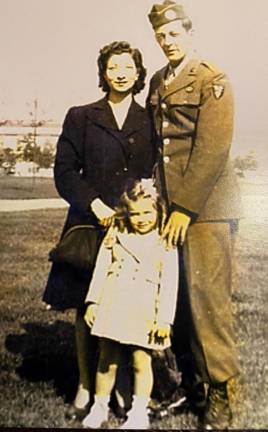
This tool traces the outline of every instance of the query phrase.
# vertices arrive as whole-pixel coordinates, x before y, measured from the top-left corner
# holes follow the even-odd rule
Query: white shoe
[[[100,428],[103,422],[108,421],[108,414],[109,410],[108,405],[109,398],[105,397],[95,397],[95,401],[90,411],[90,413],[86,416],[82,422],[83,427],[88,428],[96,429]]]
[[[147,398],[134,397],[132,407],[128,413],[128,415],[127,419],[120,427],[120,429],[136,429],[140,430],[145,429],[149,429],[150,425],[149,422],[149,418],[147,410],[148,400]]]
[[[145,413],[147,414],[143,415],[139,414],[138,416],[134,416],[128,417],[128,418],[120,427],[120,429],[132,429],[139,430],[148,429],[150,428],[149,419],[147,412]]]

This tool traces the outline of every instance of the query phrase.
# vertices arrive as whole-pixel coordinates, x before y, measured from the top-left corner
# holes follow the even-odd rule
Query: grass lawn
[[[58,198],[59,196],[55,188],[54,181],[52,178],[26,177],[15,177],[11,175],[6,175],[4,176],[0,176],[0,199],[19,199],[52,198]]]
[[[77,372],[75,357],[73,321],[74,316],[72,311],[61,313],[46,310],[42,303],[41,298],[50,264],[47,260],[47,254],[58,238],[64,219],[65,209],[5,213],[0,214],[1,281],[0,290],[0,427],[48,427],[52,428],[71,427],[80,427],[80,423],[71,423],[65,419],[66,405],[74,395]],[[268,316],[267,308],[268,300],[267,283],[268,241],[266,237],[267,225],[259,224],[255,218],[243,220],[236,246],[237,263],[234,278],[234,311],[236,315],[236,330],[242,370],[242,377],[232,381],[230,390],[234,416],[233,428],[248,429],[268,428],[267,388],[268,384],[267,362]],[[196,417],[189,411],[152,423],[154,429],[192,429],[197,427]],[[248,206],[252,208],[252,201],[256,196],[256,190],[247,194]]]

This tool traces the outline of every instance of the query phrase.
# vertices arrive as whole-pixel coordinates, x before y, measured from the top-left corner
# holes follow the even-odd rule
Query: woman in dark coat
[[[135,102],[133,96],[143,88],[146,71],[143,65],[141,53],[125,42],[113,42],[100,50],[98,61],[100,84],[106,95],[103,99],[89,105],[74,107],[68,111],[63,125],[63,129],[58,141],[54,173],[56,186],[59,193],[70,205],[63,232],[72,226],[84,224],[106,227],[111,223],[116,205],[126,182],[130,178],[138,179],[151,176],[153,161],[153,152],[150,122],[145,109]],[[79,384],[74,406],[82,415],[89,407],[91,386],[89,363],[96,351],[95,341],[89,336],[88,329],[84,321],[84,300],[91,277],[90,271],[79,270],[67,265],[54,263],[49,276],[43,299],[55,309],[64,310],[71,308],[77,309],[76,320],[76,341],[79,372]]]

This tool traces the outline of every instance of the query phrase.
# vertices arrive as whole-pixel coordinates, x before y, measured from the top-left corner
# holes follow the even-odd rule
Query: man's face
[[[171,64],[175,66],[179,63],[192,48],[192,31],[186,31],[182,24],[182,20],[176,20],[163,25],[159,27],[155,30],[155,35],[158,42],[163,51]]]

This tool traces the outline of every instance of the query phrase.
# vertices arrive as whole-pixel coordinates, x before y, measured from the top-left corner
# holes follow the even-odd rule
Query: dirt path
[[[58,198],[53,198],[51,199],[28,199],[22,200],[24,199],[18,200],[0,200],[0,212],[8,212],[21,211],[34,210],[54,208],[65,208],[69,205],[62,199]]]

